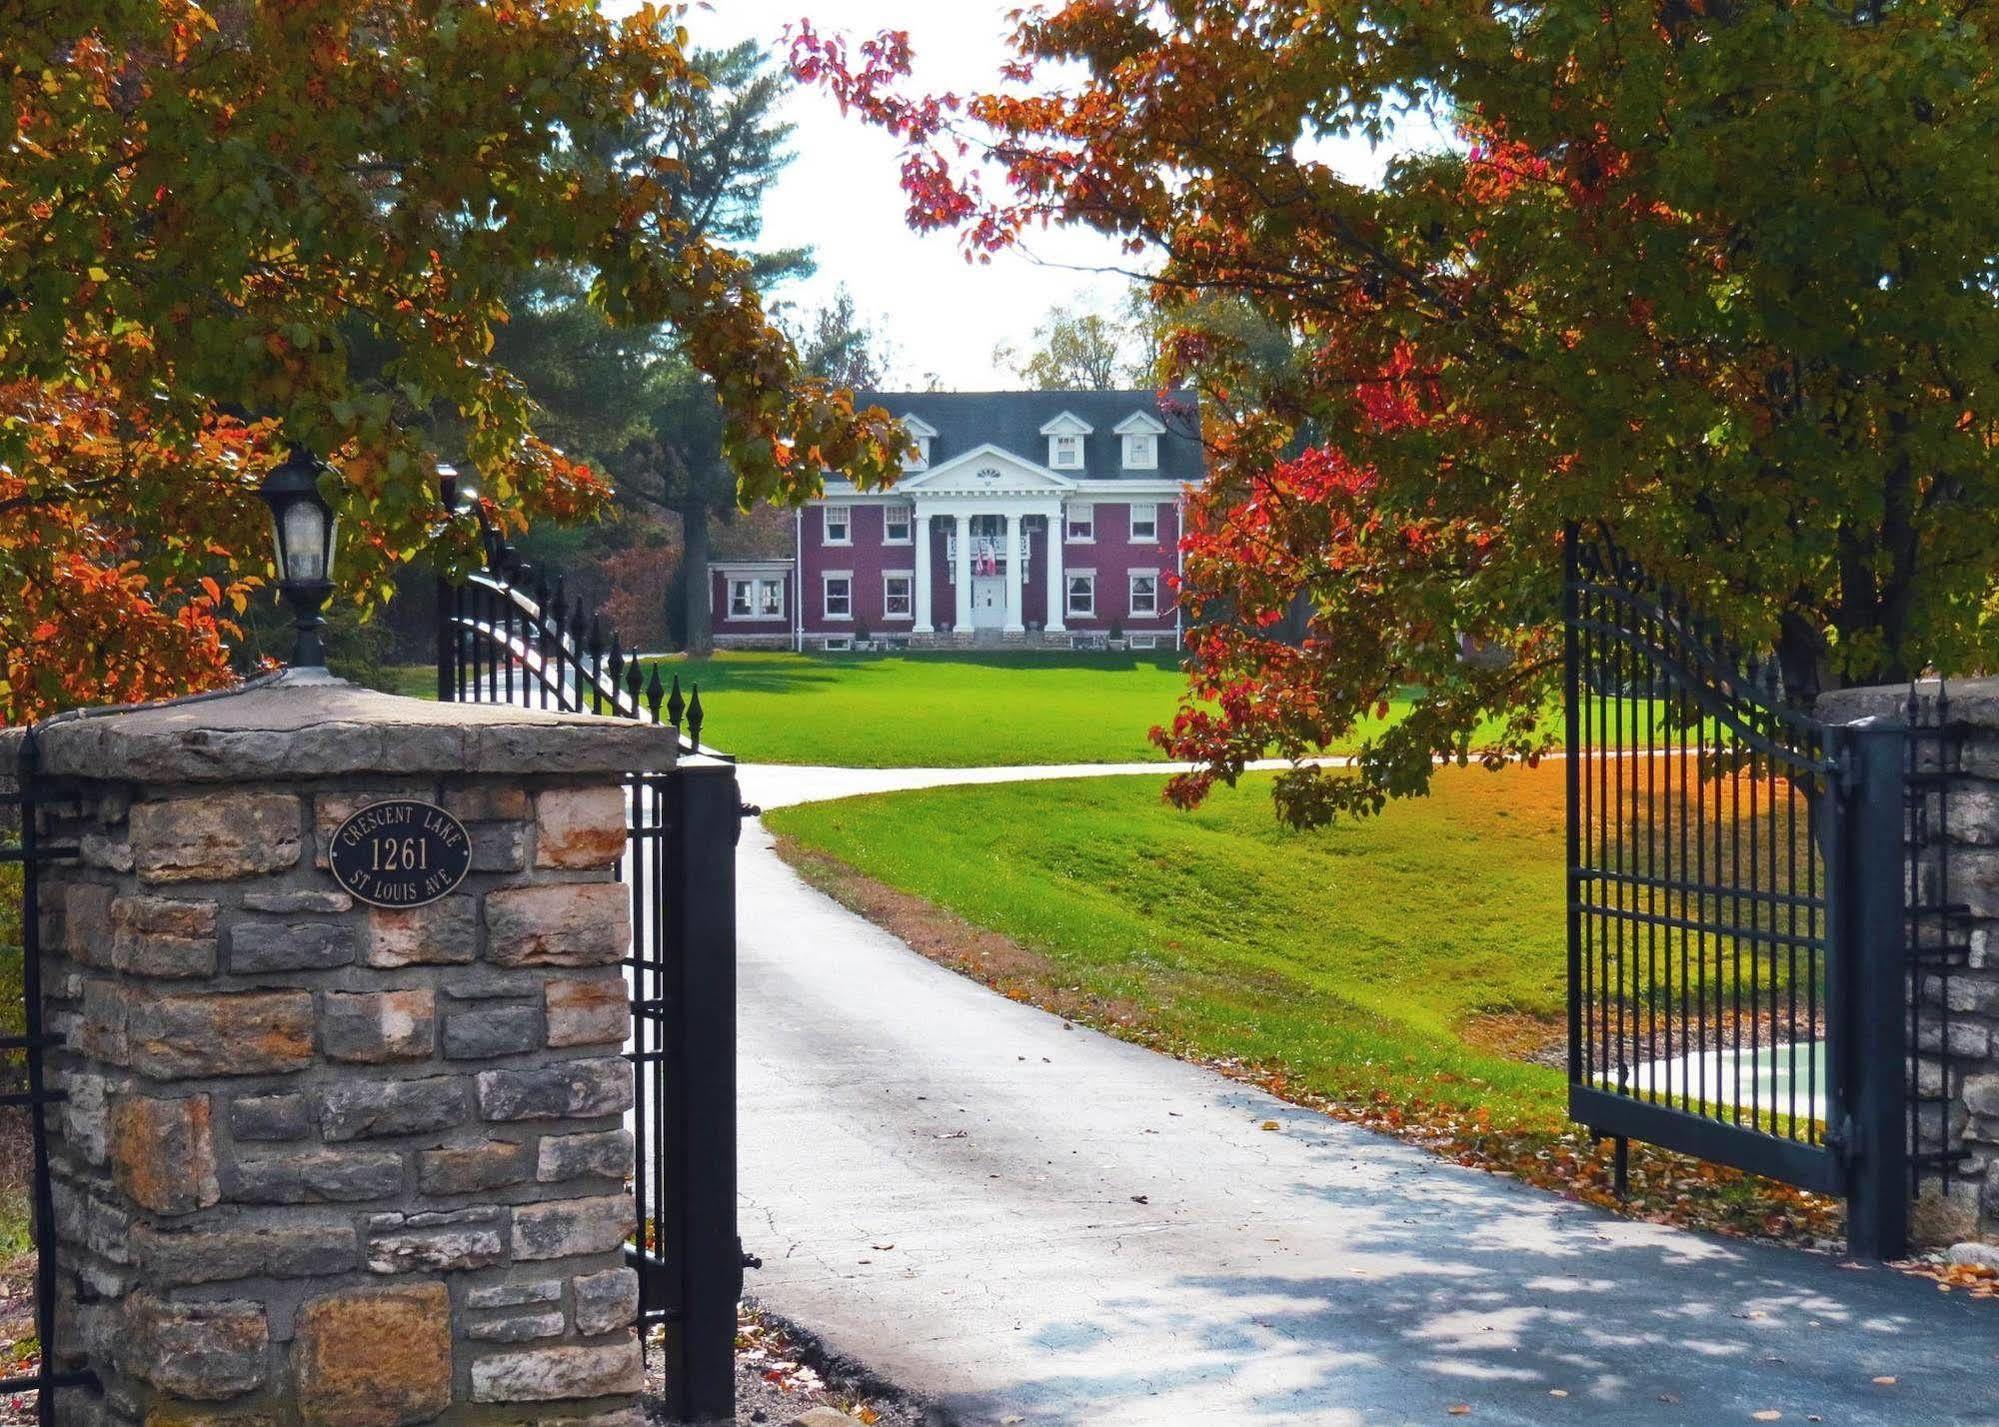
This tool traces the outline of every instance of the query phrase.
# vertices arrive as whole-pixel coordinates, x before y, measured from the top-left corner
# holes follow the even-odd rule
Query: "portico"
[[[916,545],[913,635],[934,635],[941,621],[958,633],[993,630],[1003,636],[1025,634],[1025,591],[1032,576],[1029,521],[1038,522],[1044,531],[1045,632],[1063,634],[1063,501],[1076,483],[989,444],[899,484],[897,492],[911,501]],[[937,528],[944,531],[948,591],[940,601],[933,564]]]

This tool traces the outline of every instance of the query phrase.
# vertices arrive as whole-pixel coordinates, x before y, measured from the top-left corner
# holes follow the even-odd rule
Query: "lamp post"
[[[330,577],[338,526],[335,513],[319,491],[320,477],[331,468],[303,448],[295,445],[287,458],[266,476],[259,493],[271,510],[281,595],[294,617],[296,636],[291,666],[303,669],[321,669],[326,663],[320,632],[326,623],[320,613],[334,589]]]

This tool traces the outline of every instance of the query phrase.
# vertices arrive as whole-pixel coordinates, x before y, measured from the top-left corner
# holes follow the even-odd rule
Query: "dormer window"
[[[1165,430],[1163,423],[1147,412],[1134,412],[1114,429],[1122,439],[1122,467],[1127,470],[1156,470],[1158,466],[1158,440]]]
[[[1084,438],[1092,434],[1093,428],[1071,413],[1065,412],[1040,428],[1040,433],[1048,439],[1048,468],[1057,471],[1082,471],[1085,465]]]
[[[901,419],[901,426],[915,449],[904,453],[901,467],[906,473],[927,470],[931,461],[931,443],[938,433],[935,428],[913,414],[906,414]]]

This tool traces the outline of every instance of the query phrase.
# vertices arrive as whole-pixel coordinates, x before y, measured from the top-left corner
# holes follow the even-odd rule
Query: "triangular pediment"
[[[1075,482],[989,442],[897,483],[898,492],[938,496],[949,495],[1023,494],[1072,490]]]

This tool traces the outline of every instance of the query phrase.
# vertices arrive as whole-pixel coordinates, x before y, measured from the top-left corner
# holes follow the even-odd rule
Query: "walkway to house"
[[[1921,1280],[1818,1256],[1630,1222],[1437,1159],[1006,1000],[932,963],[802,884],[754,822],[745,827],[740,904],[743,1239],[765,1266],[748,1274],[751,1293],[892,1381],[939,1401],[966,1424],[1555,1423],[1999,1423],[1999,1312]],[[765,806],[873,790],[1022,777],[1161,770],[744,770],[744,796]]]

